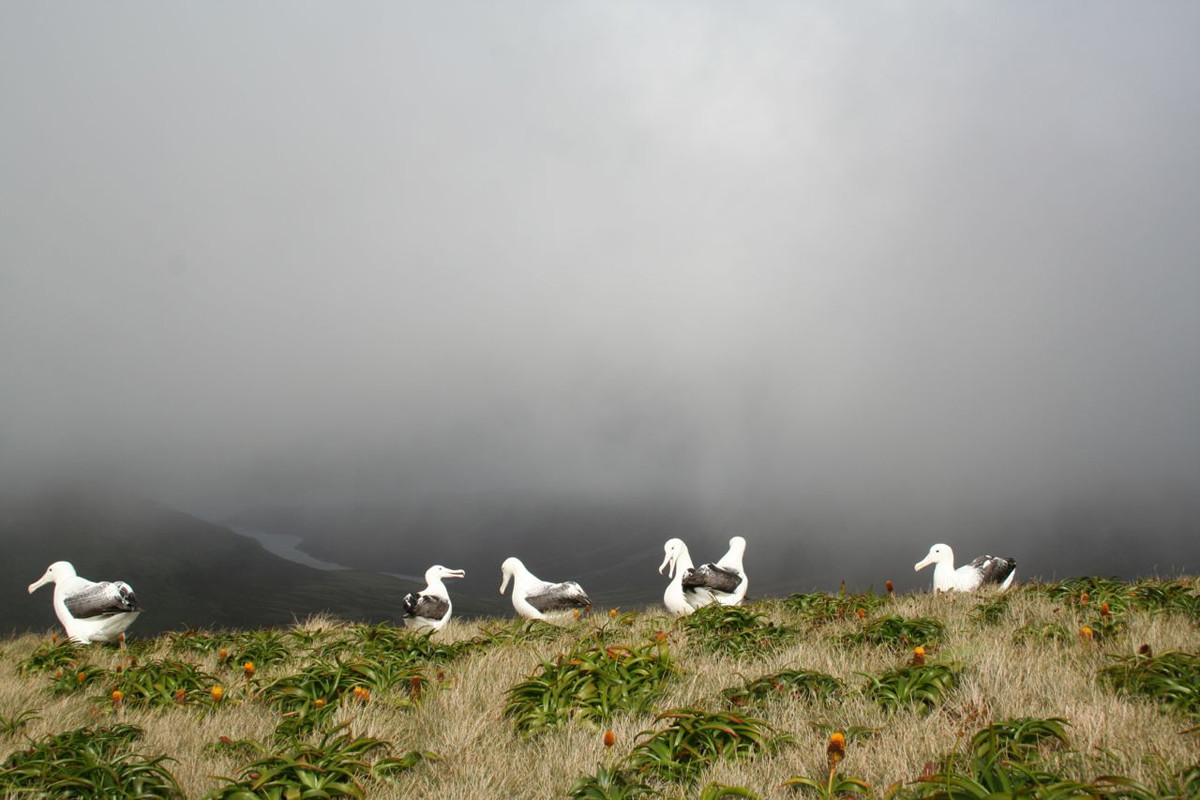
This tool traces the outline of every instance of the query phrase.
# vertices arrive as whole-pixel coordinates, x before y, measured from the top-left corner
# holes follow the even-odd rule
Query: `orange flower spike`
[[[214,685],[210,690],[210,695],[214,703],[220,703],[224,695],[224,689],[219,685]]]
[[[57,679],[61,679],[63,675],[63,670],[60,668],[58,668],[55,673],[55,678]]]
[[[1111,611],[1110,607],[1108,603],[1102,603],[1100,607],[1100,612],[1102,616],[1107,618],[1111,616]]]
[[[615,733],[610,728],[604,732],[603,741],[605,748],[610,748],[614,746],[616,740]]]
[[[856,609],[856,613],[859,619],[866,619],[866,613],[863,608]]]
[[[113,690],[110,696],[112,703],[115,708],[119,708],[122,705],[124,697],[123,693],[119,690]]]
[[[1080,627],[1079,634],[1082,640],[1089,641],[1094,640],[1094,633],[1093,629],[1086,625]]]
[[[886,580],[885,584],[888,594],[894,596],[894,583],[890,580]]]
[[[218,652],[218,660],[222,662],[227,661],[229,657],[229,653],[227,649],[221,648]]]
[[[249,679],[253,677],[256,671],[256,668],[253,662],[247,661],[243,666],[243,671],[246,678]]]
[[[58,638],[59,638],[57,634],[52,634],[51,637],[51,643],[53,644],[57,644],[58,642]]]
[[[831,734],[827,747],[827,761],[830,771],[831,777],[836,768],[837,764],[845,757],[845,738],[842,732],[838,731]]]
[[[925,663],[926,652],[923,646],[917,646],[913,652],[912,665],[917,666],[924,665]]]
[[[318,709],[323,708],[328,702],[323,698],[317,698],[314,702],[314,706]]]
[[[1081,594],[1080,599],[1080,603],[1085,605],[1089,603],[1090,598],[1087,592]]]
[[[370,691],[363,687],[354,687],[353,692],[356,699],[365,704],[370,701]]]
[[[574,609],[573,612],[573,616],[578,619],[581,615],[581,613],[579,609]]]
[[[77,673],[76,680],[77,678],[77,683],[82,684],[86,681],[87,677],[87,673],[82,671]]]
[[[186,698],[186,691],[181,688],[175,691],[174,695],[174,699],[176,703],[182,705]]]
[[[610,617],[615,618],[618,614],[618,612],[616,608],[612,608],[614,609],[610,609],[609,614]]]

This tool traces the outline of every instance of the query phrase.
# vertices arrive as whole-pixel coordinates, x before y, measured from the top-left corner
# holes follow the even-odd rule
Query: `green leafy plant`
[[[1146,697],[1183,713],[1193,715],[1200,715],[1200,654],[1175,651],[1149,657],[1140,655],[1117,657],[1115,663],[1101,669],[1098,674],[1102,683],[1114,691],[1124,694]]]
[[[843,683],[832,676],[818,671],[798,669],[786,669],[745,682],[742,686],[729,687],[721,691],[722,696],[733,705],[738,707],[762,703],[772,698],[813,699],[829,699],[837,697],[843,690]]]
[[[209,800],[248,800],[255,797],[264,800],[289,800],[293,798],[340,797],[362,798],[366,796],[361,780],[369,777],[388,780],[412,768],[423,761],[437,758],[432,753],[412,751],[399,758],[391,757],[373,758],[381,751],[386,751],[390,746],[386,741],[366,736],[352,737],[343,725],[324,735],[318,743],[298,745],[286,753],[269,755],[253,762],[242,769],[238,778],[222,778],[229,783],[208,795]]]
[[[116,725],[102,728],[85,727],[46,736],[27,747],[13,752],[0,767],[0,795],[79,798],[181,798],[183,794],[175,778],[162,764],[169,760],[164,756],[147,757],[130,752],[133,743],[141,739],[143,730],[131,725]]]
[[[677,624],[689,634],[689,641],[710,653],[740,658],[752,658],[764,656],[798,639],[798,631],[767,621],[765,616],[751,607],[712,604],[699,609],[692,614],[681,618]]]
[[[817,625],[836,620],[859,616],[859,611],[864,616],[870,616],[889,600],[886,596],[871,593],[863,594],[830,594],[821,592],[791,594],[783,600],[784,607],[798,614],[809,623]]]
[[[84,649],[80,646],[65,640],[58,642],[50,642],[39,645],[30,655],[18,664],[18,673],[23,676],[34,673],[49,672],[59,669],[66,670],[83,661],[85,657]]]
[[[532,733],[558,726],[575,717],[595,723],[607,722],[616,715],[646,712],[659,697],[667,681],[678,674],[664,642],[652,642],[638,647],[615,646],[582,648],[542,663],[535,674],[510,688],[504,711],[521,733]]]
[[[568,790],[569,796],[578,800],[641,800],[659,795],[650,786],[640,781],[632,771],[613,766],[598,765],[595,774],[582,776],[574,782]]]
[[[109,674],[107,670],[91,664],[78,664],[70,667],[57,669],[51,683],[50,691],[57,695],[71,694],[100,681]]]
[[[110,688],[120,692],[123,697],[123,702],[131,706],[166,707],[211,700],[210,692],[216,681],[214,677],[191,663],[167,659],[160,659],[108,674],[111,679]],[[109,702],[110,696],[107,692],[97,702]]]
[[[939,620],[928,617],[906,618],[895,615],[889,615],[866,622],[860,630],[844,634],[839,641],[843,646],[862,645],[884,646],[905,649],[917,646],[932,647],[941,643],[945,635],[945,625]]]
[[[862,691],[865,696],[885,710],[893,711],[903,706],[917,706],[927,713],[942,703],[950,692],[959,685],[961,669],[957,664],[943,663],[930,663],[919,666],[904,666],[877,676],[862,673],[869,681]]]
[[[842,732],[834,732],[829,739],[826,750],[828,774],[821,779],[817,779],[806,776],[794,776],[783,782],[780,786],[800,789],[805,792],[830,800],[841,798],[858,796],[870,790],[869,784],[858,778],[839,775],[836,769],[845,756],[846,739]]]
[[[1075,634],[1069,631],[1062,625],[1055,623],[1032,624],[1032,623],[1021,627],[1014,632],[1012,638],[1015,644],[1027,644],[1064,643],[1072,641],[1076,638]]]
[[[635,746],[626,760],[639,773],[669,781],[694,782],[703,769],[721,759],[740,760],[774,752],[792,739],[787,734],[779,733],[765,721],[726,712],[713,713],[698,709],[680,708],[659,714],[655,722],[668,721],[664,729],[643,731],[638,735],[648,737]]]
[[[1006,592],[978,604],[969,614],[971,620],[982,626],[994,626],[1000,623],[1008,613],[1013,594]]]
[[[510,622],[485,624],[481,628],[483,645],[500,645],[529,644],[553,641],[564,635],[564,629],[541,620],[515,620]]]
[[[25,709],[11,716],[7,717],[0,715],[0,735],[5,736],[13,736],[24,730],[30,722],[40,718],[40,715],[35,711],[31,709]]]

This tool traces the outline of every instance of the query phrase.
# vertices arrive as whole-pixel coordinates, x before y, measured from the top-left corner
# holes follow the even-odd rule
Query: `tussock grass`
[[[1050,586],[1019,587],[1005,595],[799,595],[680,623],[656,609],[610,616],[601,612],[561,627],[505,620],[454,621],[431,639],[388,626],[361,626],[323,617],[299,621],[290,629],[265,632],[191,631],[130,642],[130,648],[76,647],[29,635],[0,642],[0,760],[72,731],[132,724],[142,733],[120,750],[127,763],[165,768],[187,798],[230,793],[228,777],[245,786],[272,765],[294,765],[300,754],[362,762],[367,766],[337,763],[345,783],[370,798],[564,798],[588,776],[645,785],[667,797],[697,797],[709,786],[739,787],[763,798],[797,797],[798,790],[780,785],[796,775],[826,780],[830,732],[845,732],[845,751],[837,773],[869,783],[868,795],[882,797],[893,783],[914,796],[935,796],[918,777],[949,769],[1002,780],[972,748],[1008,736],[1039,771],[1085,786],[1112,775],[1148,791],[1190,790],[1200,779],[1185,771],[1200,762],[1194,667],[1200,651],[1199,581],[1126,583],[1089,579]],[[936,702],[879,704],[865,687],[885,676],[915,669],[911,647],[922,631],[901,632],[889,618],[936,621],[936,645],[926,665],[955,665],[956,679],[941,689]],[[504,712],[513,688],[570,659],[585,653],[599,674],[566,674],[575,695],[536,737],[524,736]],[[580,713],[598,687],[621,697],[622,664],[640,652],[651,669],[658,649],[670,653],[670,672],[614,713]],[[679,769],[647,767],[644,756],[660,743],[682,708],[690,726],[708,731],[689,746],[704,757],[680,759]],[[1062,721],[1060,738],[1021,720]],[[754,736],[738,735],[738,720],[756,719]],[[1080,636],[1085,625],[1102,635]]]

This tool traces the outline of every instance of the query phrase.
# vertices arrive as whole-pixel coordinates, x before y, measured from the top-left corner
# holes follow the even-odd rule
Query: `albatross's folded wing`
[[[133,612],[139,610],[137,600],[130,586],[123,582],[98,582],[82,588],[64,598],[64,602],[68,610],[75,619],[84,619],[109,614]]]
[[[685,591],[703,589],[731,594],[735,591],[742,580],[742,575],[736,571],[709,563],[688,570],[684,575],[681,584]]]
[[[406,617],[418,617],[433,620],[439,620],[445,617],[450,608],[449,601],[445,598],[436,595],[418,594],[411,593],[405,596],[403,603]]]
[[[526,596],[526,601],[537,610],[543,614],[576,609],[587,609],[591,607],[590,600],[580,585],[573,581],[547,585],[537,592]]]
[[[1002,584],[1015,569],[1016,565],[1015,559],[985,555],[975,559],[970,565],[975,569],[981,574],[981,585]]]

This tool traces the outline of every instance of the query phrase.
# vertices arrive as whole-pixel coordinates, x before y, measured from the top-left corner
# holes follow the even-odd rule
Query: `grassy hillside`
[[[289,562],[265,551],[260,545],[223,527],[207,523],[148,500],[76,490],[55,490],[0,501],[0,538],[6,553],[0,564],[0,632],[43,630],[57,624],[51,606],[50,587],[30,597],[25,589],[55,560],[72,560],[81,575],[97,580],[125,580],[133,586],[145,610],[132,630],[144,634],[187,626],[248,627],[284,625],[314,613],[327,612],[355,619],[377,621],[397,619],[401,599],[414,585],[387,576],[355,571],[322,571]]]
[[[795,595],[738,609],[710,609],[679,621],[657,611],[599,613],[561,627],[507,620],[456,622],[431,639],[385,626],[349,625],[318,617],[280,631],[188,632],[131,642],[128,649],[71,646],[28,634],[0,643],[0,792],[42,791],[53,777],[79,775],[96,759],[113,767],[81,779],[136,782],[145,795],[216,798],[285,796],[284,788],[321,785],[332,796],[472,798],[519,797],[792,797],[809,796],[980,797],[1004,787],[1028,797],[1200,797],[1200,580],[1130,583],[1085,579],[1061,584],[1021,587],[1005,595]]]

